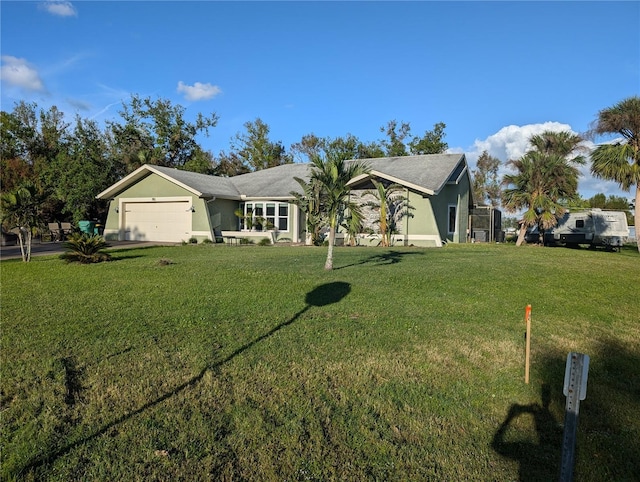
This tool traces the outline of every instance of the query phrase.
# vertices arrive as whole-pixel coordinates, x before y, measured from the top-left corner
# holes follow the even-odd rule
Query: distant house
[[[179,242],[191,239],[215,239],[215,234],[260,239],[267,236],[296,243],[305,242],[305,215],[293,202],[291,192],[301,192],[301,188],[294,178],[308,179],[312,168],[307,164],[288,164],[229,178],[212,176],[152,165],[144,165],[98,195],[97,198],[111,201],[104,231],[106,240],[137,240],[171,242]],[[472,205],[470,175],[464,154],[439,154],[360,160],[370,167],[370,174],[350,181],[354,195],[373,188],[371,178],[402,185],[413,209],[413,216],[403,219],[399,232],[394,238],[395,244],[423,246],[442,246],[443,242],[463,243],[467,240],[469,212]],[[375,238],[361,236],[362,244],[373,243]],[[262,224],[247,222],[253,217],[262,219]]]

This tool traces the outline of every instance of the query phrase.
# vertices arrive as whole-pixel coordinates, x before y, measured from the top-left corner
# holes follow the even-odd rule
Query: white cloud
[[[223,92],[218,86],[212,85],[209,83],[204,84],[200,82],[195,82],[195,84],[191,86],[185,84],[181,81],[178,82],[177,92],[185,94],[185,98],[190,101],[208,100]]]
[[[556,122],[544,122],[546,123],[524,125],[524,126],[511,125],[504,127],[494,134],[483,140],[476,139],[473,145],[466,149],[450,149],[450,152],[465,152],[470,169],[474,171],[479,156],[485,151],[502,162],[499,172],[500,179],[509,170],[506,164],[509,160],[521,158],[530,148],[529,139],[534,135],[538,135],[545,131],[569,131],[576,134],[569,125]],[[595,147],[591,141],[584,141],[583,146],[588,150],[584,155],[588,158],[585,164],[579,168],[581,173],[579,180],[579,192],[583,198],[589,198],[598,193],[625,197],[630,198],[631,194],[620,189],[617,183],[606,181],[593,177],[590,172],[589,152]]]
[[[571,126],[555,122],[547,122],[539,124],[531,124],[522,126],[512,125],[504,127],[494,134],[483,140],[476,140],[473,145],[469,156],[473,161],[474,165],[479,155],[486,150],[491,155],[499,159],[504,162],[522,157],[530,148],[529,140],[532,136],[540,134],[546,131],[572,131]]]
[[[24,59],[18,58],[11,56],[2,56],[2,62],[3,64],[0,68],[0,79],[10,85],[15,86],[30,91],[45,91],[44,85],[37,70],[33,67]]]
[[[77,16],[77,12],[71,2],[65,1],[48,1],[41,4],[41,7],[49,13],[53,15],[64,17]]]

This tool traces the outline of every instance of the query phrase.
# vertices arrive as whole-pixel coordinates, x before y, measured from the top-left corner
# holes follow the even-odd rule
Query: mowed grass
[[[30,264],[6,260],[0,265],[2,286],[1,363],[2,474],[4,480],[319,480],[453,480],[558,480],[565,398],[562,392],[566,355],[573,350],[591,357],[586,401],[581,401],[574,478],[582,481],[637,480],[640,469],[640,257],[635,248],[614,252],[500,245],[450,245],[442,249],[396,248],[336,248],[334,272],[323,271],[326,248],[286,247],[227,247],[207,245],[114,250],[112,262],[93,265],[69,265],[53,256],[34,258]],[[527,303],[532,305],[531,384],[524,384],[524,314]]]

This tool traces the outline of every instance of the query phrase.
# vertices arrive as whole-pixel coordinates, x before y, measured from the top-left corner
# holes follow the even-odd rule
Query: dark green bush
[[[111,255],[103,250],[109,246],[101,235],[91,235],[84,233],[73,233],[64,244],[66,252],[61,255],[61,258],[68,262],[78,262],[82,264],[98,263],[111,260]]]

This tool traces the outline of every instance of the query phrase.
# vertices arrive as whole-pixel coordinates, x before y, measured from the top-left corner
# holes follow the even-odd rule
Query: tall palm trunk
[[[330,225],[328,243],[328,249],[327,256],[324,268],[326,270],[333,270],[333,250],[335,239],[335,227],[336,221],[332,218]]]
[[[523,244],[525,237],[527,229],[526,225],[523,222],[520,226],[520,228],[516,243],[516,246],[519,246]]]
[[[386,247],[390,247],[390,237],[387,222],[386,206],[380,206],[381,213],[380,218],[380,230],[382,237],[381,246]]]

